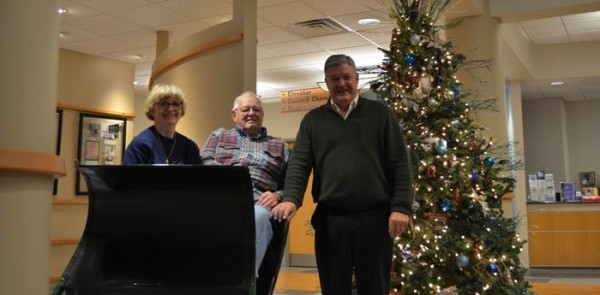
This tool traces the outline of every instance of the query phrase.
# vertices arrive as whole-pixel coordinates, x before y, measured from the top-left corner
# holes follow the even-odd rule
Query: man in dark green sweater
[[[301,123],[286,174],[284,195],[281,203],[272,210],[273,218],[280,220],[293,218],[302,201],[311,170],[314,174],[312,190],[313,201],[319,202],[310,222],[315,230],[315,249],[321,287],[323,295],[351,294],[352,274],[355,274],[359,294],[379,295],[389,294],[390,276],[392,257],[392,239],[402,234],[408,225],[412,196],[412,176],[405,142],[398,123],[392,112],[386,105],[358,97],[358,75],[355,64],[351,57],[344,55],[332,55],[326,61],[324,71],[330,98],[326,104],[307,113]]]

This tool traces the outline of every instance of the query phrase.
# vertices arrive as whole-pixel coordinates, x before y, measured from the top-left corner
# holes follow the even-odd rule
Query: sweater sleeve
[[[123,156],[122,165],[151,164],[150,160],[152,153],[152,149],[147,140],[146,131],[144,131],[134,138],[128,146]]]
[[[386,134],[388,141],[386,153],[389,166],[388,176],[392,187],[391,212],[411,213],[411,204],[413,199],[412,178],[412,171],[405,141],[399,124],[391,111],[388,110],[388,118]]]
[[[299,209],[302,205],[304,194],[313,164],[311,125],[309,116],[307,114],[302,121],[290,156],[286,173],[284,193],[282,201],[293,202]]]

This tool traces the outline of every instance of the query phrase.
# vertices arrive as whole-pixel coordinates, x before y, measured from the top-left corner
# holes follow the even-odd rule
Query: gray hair
[[[357,69],[354,61],[350,56],[342,54],[335,54],[337,55],[332,55],[328,57],[325,63],[324,69],[324,73],[328,73],[326,71],[332,67],[339,66],[346,64],[352,67],[356,73]]]
[[[235,98],[233,103],[232,110],[235,111],[236,111],[239,105],[239,101],[242,97],[246,97],[248,96],[256,98],[259,102],[262,107],[262,101],[260,100],[260,96],[255,93],[250,91],[246,91]]]

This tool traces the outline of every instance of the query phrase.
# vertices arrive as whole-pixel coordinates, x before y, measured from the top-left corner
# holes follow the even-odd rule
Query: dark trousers
[[[315,250],[322,295],[350,295],[352,291],[352,275],[354,271],[357,284],[358,295],[389,295],[391,265],[392,259],[392,240],[389,236],[388,231],[389,207],[385,206],[358,212],[343,212],[326,207],[322,205],[318,205],[313,215],[311,222],[315,230]]]

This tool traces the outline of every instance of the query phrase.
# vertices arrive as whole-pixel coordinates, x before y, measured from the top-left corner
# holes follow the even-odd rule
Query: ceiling
[[[322,66],[326,57],[334,53],[343,53],[352,56],[359,67],[381,64],[383,54],[377,47],[388,48],[392,26],[381,0],[344,0],[343,5],[337,0],[258,0],[257,93],[266,99],[278,98],[281,91],[317,87],[316,83],[323,80]],[[199,31],[231,19],[232,0],[59,0],[60,8],[65,8],[69,11],[60,15],[60,47],[66,49],[135,64],[135,87],[137,94],[147,91],[156,45],[156,30],[169,31],[169,41],[173,44]],[[600,12],[577,14],[525,21],[518,23],[533,44],[549,44],[600,41]],[[572,79],[564,85],[557,87],[548,86],[549,81],[523,81],[523,99],[537,99],[553,97],[561,97],[568,101],[588,99],[600,99],[600,77],[583,79]],[[299,22],[328,18],[329,23],[320,23],[313,28],[293,26]],[[378,18],[383,21],[377,25],[363,26],[358,24],[358,20],[364,18]],[[325,28],[337,26],[343,29],[326,36],[318,36]],[[309,36],[300,34],[299,28]]]

